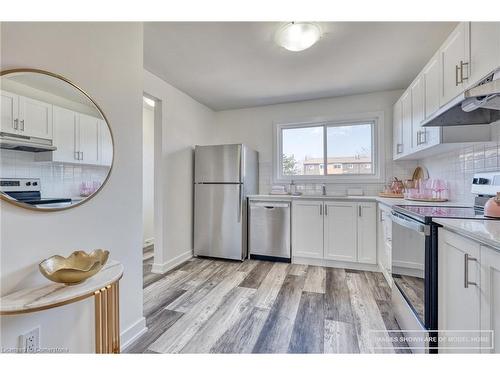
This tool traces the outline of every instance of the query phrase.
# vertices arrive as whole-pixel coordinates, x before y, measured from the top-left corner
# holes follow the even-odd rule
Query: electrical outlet
[[[40,347],[40,327],[36,327],[30,331],[20,336],[20,345],[23,352],[30,353],[36,353],[39,351]]]

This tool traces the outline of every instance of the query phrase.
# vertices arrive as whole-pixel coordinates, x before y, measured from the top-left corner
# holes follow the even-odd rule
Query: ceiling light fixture
[[[306,22],[292,22],[283,26],[276,32],[275,39],[277,44],[290,51],[301,51],[311,47],[313,45],[321,38],[321,30],[317,24]]]

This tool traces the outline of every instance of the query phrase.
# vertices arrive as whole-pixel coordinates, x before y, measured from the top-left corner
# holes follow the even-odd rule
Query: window
[[[328,122],[321,124],[277,125],[277,147],[278,153],[276,169],[277,180],[287,180],[296,179],[309,180],[335,180],[342,176],[362,178],[378,178],[377,172],[376,143],[376,120],[358,121],[336,123]]]

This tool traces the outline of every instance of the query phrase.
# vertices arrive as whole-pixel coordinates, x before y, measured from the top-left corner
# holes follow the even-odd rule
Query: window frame
[[[296,121],[286,121],[274,122],[273,153],[273,183],[290,183],[292,180],[296,182],[303,183],[383,183],[385,180],[385,171],[384,116],[383,112],[368,113],[353,115],[348,115],[336,118],[317,118],[308,120]],[[298,175],[292,176],[284,175],[282,170],[283,152],[283,138],[282,140],[283,129],[314,127],[323,126],[323,170],[327,164],[327,131],[329,127],[363,124],[372,123],[372,153],[373,173],[369,174],[341,174],[319,175]]]

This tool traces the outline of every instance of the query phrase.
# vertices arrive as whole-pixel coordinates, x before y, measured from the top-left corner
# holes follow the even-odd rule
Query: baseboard
[[[120,334],[121,348],[122,353],[125,350],[147,331],[148,329],[146,326],[146,318],[142,317]]]
[[[163,263],[153,263],[151,272],[153,273],[162,274],[170,270],[193,257],[193,253],[191,249],[179,255],[167,262]]]
[[[381,272],[377,264],[371,264],[351,262],[337,261],[325,259],[308,258],[300,257],[292,257],[292,264],[298,264],[318,266],[350,269],[357,270],[366,271]]]

